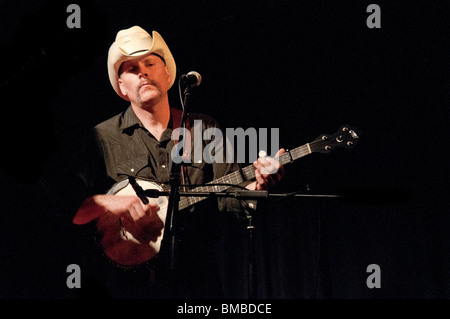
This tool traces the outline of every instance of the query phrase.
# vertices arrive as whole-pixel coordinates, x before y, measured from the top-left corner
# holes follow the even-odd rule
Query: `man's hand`
[[[110,213],[134,223],[141,224],[158,223],[158,219],[162,223],[157,213],[159,211],[159,207],[157,204],[151,203],[144,205],[140,199],[136,196],[101,195],[96,195],[86,199],[82,204],[73,220],[74,224],[85,224],[101,216],[106,213]]]
[[[271,188],[278,184],[278,183],[282,178],[284,174],[284,168],[275,158],[265,157],[261,157],[253,163],[255,170],[255,179],[257,180],[249,184],[246,188],[250,190],[266,190]],[[275,157],[279,157],[281,154],[285,153],[285,149],[281,149],[276,153]]]
[[[164,224],[157,214],[160,208],[157,204],[151,203],[144,205],[140,199],[136,196],[104,195],[95,195],[85,200],[78,211],[73,221],[76,224],[85,224],[108,213],[121,217],[123,226],[126,230],[131,232],[133,236],[143,242],[147,242],[150,240],[156,240],[157,237],[160,236],[164,227]]]
[[[105,208],[111,213],[120,216],[122,219],[122,224],[125,230],[130,232],[137,239],[141,242],[155,241],[162,233],[164,226],[164,224],[157,213],[160,209],[157,204],[151,203],[144,205],[140,199],[136,196],[113,196],[108,204]]]
[[[103,195],[101,200],[99,202],[104,208],[108,212],[121,217],[137,222],[141,221],[143,219],[147,219],[151,216],[158,215],[156,214],[159,210],[159,206],[157,204],[151,203],[144,205],[140,199],[136,196]]]

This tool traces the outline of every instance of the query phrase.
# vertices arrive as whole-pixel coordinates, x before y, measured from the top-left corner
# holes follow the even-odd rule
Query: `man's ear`
[[[123,95],[127,96],[127,90],[122,80],[120,78],[118,79],[119,89]]]
[[[168,76],[168,83],[170,83],[172,79],[171,80],[171,76],[168,66],[165,66],[165,70]]]

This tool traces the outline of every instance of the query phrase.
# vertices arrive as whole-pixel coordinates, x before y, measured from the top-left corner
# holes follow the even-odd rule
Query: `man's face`
[[[149,103],[154,104],[161,100],[167,93],[171,79],[170,72],[162,59],[156,55],[151,54],[132,60],[126,61],[122,64],[119,70],[119,86],[123,94],[127,96],[132,103],[142,106]]]

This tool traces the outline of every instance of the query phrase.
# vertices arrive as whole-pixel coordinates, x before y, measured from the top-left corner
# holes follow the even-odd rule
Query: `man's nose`
[[[149,74],[148,76],[148,72],[145,66],[141,65],[139,67],[139,75],[140,77],[144,77],[148,78]]]

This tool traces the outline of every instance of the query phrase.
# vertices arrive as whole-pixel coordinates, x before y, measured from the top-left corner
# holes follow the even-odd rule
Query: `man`
[[[109,79],[116,93],[131,104],[126,111],[96,126],[93,131],[88,153],[90,157],[81,174],[90,196],[83,201],[73,220],[75,224],[81,225],[101,219],[104,215],[115,216],[135,229],[141,235],[147,235],[151,238],[159,236],[163,232],[164,224],[158,215],[159,205],[151,202],[145,205],[137,195],[118,196],[104,193],[119,182],[126,180],[129,176],[151,180],[163,184],[168,184],[171,164],[171,152],[176,142],[172,139],[172,131],[180,126],[181,118],[181,111],[170,106],[168,92],[176,80],[176,67],[174,59],[168,47],[161,36],[155,31],[150,35],[140,27],[134,26],[130,28],[119,31],[109,51],[108,60]],[[202,297],[200,293],[211,294],[208,288],[208,278],[204,261],[199,262],[199,258],[208,258],[208,243],[214,235],[207,229],[214,218],[211,206],[204,204],[189,210],[190,214],[182,214],[180,224],[183,231],[178,262],[183,273],[180,286],[184,296]],[[238,170],[239,166],[235,163],[215,163],[209,164],[203,161],[186,166],[183,183],[202,184]],[[284,172],[281,164],[266,159],[255,161],[255,181],[242,183],[248,190],[263,190],[275,185],[282,177]],[[188,126],[192,127],[193,120],[201,120],[203,130],[218,126],[217,122],[208,116],[199,114],[189,115],[187,121]],[[240,200],[221,200],[221,211],[235,211],[240,209]],[[276,164],[277,172],[273,174],[267,174],[265,167]],[[132,250],[131,246],[123,246],[125,250]],[[204,289],[199,285],[204,281]],[[280,150],[277,156],[285,151]]]

